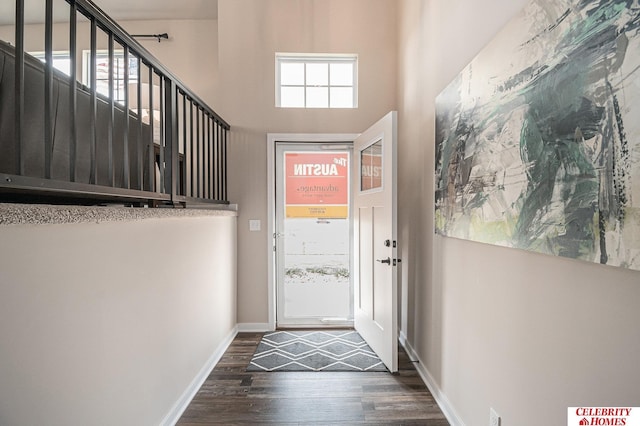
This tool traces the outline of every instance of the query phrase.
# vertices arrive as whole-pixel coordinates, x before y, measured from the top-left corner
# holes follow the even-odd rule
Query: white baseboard
[[[409,342],[404,332],[400,331],[399,334],[399,339],[400,343],[404,348],[411,360],[416,361],[414,365],[420,376],[433,396],[436,402],[451,425],[456,426],[465,426],[464,423],[456,413],[452,405],[446,396],[441,390]]]
[[[234,339],[238,332],[237,324],[232,330],[218,346],[214,352],[181,396],[161,422],[160,425],[165,426],[172,426],[176,424],[204,382],[216,365],[220,360]]]
[[[238,332],[264,332],[273,331],[273,330],[268,323],[239,323],[237,327],[238,327]]]

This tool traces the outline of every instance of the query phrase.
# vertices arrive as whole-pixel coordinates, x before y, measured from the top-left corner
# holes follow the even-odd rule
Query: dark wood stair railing
[[[0,39],[0,201],[41,200],[68,203],[96,203],[115,202],[136,205],[158,206],[162,205],[185,206],[192,204],[229,204],[227,192],[227,149],[230,126],[179,79],[90,0],[66,0],[55,5],[68,7],[70,76],[66,75],[53,68],[53,0],[44,0],[44,63],[25,52],[25,0],[15,0],[15,46]],[[76,75],[80,58],[77,46],[79,20],[90,25],[90,45],[86,85],[79,82]],[[108,51],[108,95],[98,93],[97,62],[99,48]],[[114,96],[116,73],[115,52],[122,54],[124,97],[116,100]],[[98,35],[107,41],[106,46],[98,46]]]

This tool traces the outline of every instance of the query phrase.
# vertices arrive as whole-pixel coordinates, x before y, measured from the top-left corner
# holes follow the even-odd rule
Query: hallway
[[[221,424],[228,425],[256,425],[260,424],[283,425],[414,425],[443,426],[449,424],[403,349],[399,347],[399,372],[396,376],[388,373],[315,372],[245,372],[246,368],[261,338],[262,333],[239,333],[229,348],[183,414],[177,425],[188,426]]]

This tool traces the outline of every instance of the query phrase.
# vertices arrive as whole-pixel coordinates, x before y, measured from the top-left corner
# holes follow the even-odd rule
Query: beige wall
[[[640,296],[640,273],[626,270],[437,236],[433,234],[434,98],[482,48],[525,4],[525,0],[432,1],[426,0],[404,0],[399,3],[399,144],[400,232],[403,263],[402,297],[403,303],[402,330],[435,383],[444,401],[466,426],[488,425],[490,406],[502,416],[502,425],[566,425],[567,407],[576,405],[615,406],[634,406],[640,399],[640,366],[637,355],[640,351],[640,310],[636,307]]]
[[[267,133],[360,133],[396,106],[396,51],[397,37],[396,0],[219,0],[219,66],[221,86],[219,91],[220,113],[231,124],[229,192],[231,201],[240,205],[238,243],[240,268],[238,274],[239,322],[265,324],[268,320],[267,285],[268,237],[266,233],[267,207],[267,155],[266,151]],[[359,57],[359,109],[328,110],[280,109],[275,107],[275,52],[334,53],[357,53]],[[248,232],[248,219],[261,219],[263,232]]]
[[[147,219],[140,221],[50,225],[22,225],[0,226],[0,390],[0,425],[158,425],[180,399],[216,351],[233,332],[236,324],[235,249],[235,217],[199,217],[193,218]]]
[[[170,38],[159,43],[155,40],[143,39],[137,39],[140,43],[198,96],[217,112],[219,104],[215,95],[219,81],[218,72],[218,20],[156,20],[154,21],[122,21],[118,23],[130,34],[147,34],[168,33]]]

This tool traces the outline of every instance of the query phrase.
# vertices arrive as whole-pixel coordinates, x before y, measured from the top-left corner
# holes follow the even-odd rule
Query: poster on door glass
[[[362,150],[360,154],[361,166],[360,187],[361,191],[366,191],[383,187],[382,186],[382,141],[380,140]]]
[[[285,152],[285,209],[287,218],[326,218],[343,219],[348,217],[349,187],[349,154],[345,152],[321,152]]]

